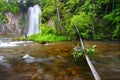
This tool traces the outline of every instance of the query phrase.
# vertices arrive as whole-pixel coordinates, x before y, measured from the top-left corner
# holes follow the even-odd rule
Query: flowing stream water
[[[38,43],[29,41],[13,41],[9,38],[1,38],[0,41],[0,80],[94,80],[94,78],[90,70],[86,61],[84,60],[80,60],[77,62],[74,61],[73,56],[69,53],[71,53],[74,47],[74,43],[70,42],[61,42],[42,44]],[[120,78],[120,47],[119,43],[109,42],[101,42],[85,41],[86,46],[92,45],[96,44],[96,52],[93,58],[91,58],[92,61],[96,68],[102,79],[103,80],[119,80]]]
[[[97,45],[96,50],[97,50],[92,61],[93,61],[93,63],[95,66],[102,79],[103,80],[120,80],[120,42],[109,42],[105,41],[107,42],[89,42],[89,44],[92,43],[90,44],[95,44]]]
[[[69,54],[71,53],[74,46],[73,45],[71,42],[62,42],[56,43],[40,44],[35,42],[25,41],[17,41],[13,42],[11,39],[3,38],[0,42],[1,42],[0,51],[0,80],[92,80],[94,79],[86,62],[79,61],[81,62],[77,63],[75,63],[73,57]]]

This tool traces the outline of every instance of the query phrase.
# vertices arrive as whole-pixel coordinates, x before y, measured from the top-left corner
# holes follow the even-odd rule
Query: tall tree
[[[56,10],[57,14],[58,26],[61,32],[62,28],[60,16],[59,5],[59,0],[56,0]]]

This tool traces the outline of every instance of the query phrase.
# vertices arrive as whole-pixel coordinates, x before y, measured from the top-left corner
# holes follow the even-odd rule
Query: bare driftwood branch
[[[80,40],[81,46],[82,44],[82,49],[85,49],[84,44],[80,35],[80,33],[75,23],[74,25],[78,33],[78,35]]]
[[[85,53],[85,57],[88,64],[95,79],[96,80],[101,80],[100,76],[99,75],[91,61],[88,55],[86,54]],[[85,47],[83,41],[80,35],[80,33],[76,25],[74,24],[75,27],[78,33],[81,45],[82,45],[82,48],[84,51]]]

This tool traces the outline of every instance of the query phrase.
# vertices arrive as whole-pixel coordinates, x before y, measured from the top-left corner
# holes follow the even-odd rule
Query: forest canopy
[[[6,0],[1,0],[0,3],[0,21],[2,21],[2,23],[6,22],[6,19],[4,13],[10,11],[15,14],[19,14],[20,12],[25,13],[26,13],[29,6],[32,6],[36,4],[40,5],[40,6],[42,10],[42,17],[41,15],[42,21],[42,25],[44,25],[46,27],[51,26],[51,28],[55,27],[53,28],[57,31],[52,30],[54,31],[54,34],[60,35],[64,35],[71,36],[72,39],[77,39],[78,37],[78,35],[76,31],[74,26],[76,25],[78,28],[80,32],[80,34],[84,39],[101,40],[106,40],[104,39],[111,40],[119,40],[120,34],[120,0],[26,0],[26,3],[23,3],[22,0],[19,3],[17,0],[13,0],[9,2],[6,2]],[[47,23],[50,21],[51,21],[55,24],[50,25]],[[51,33],[50,31],[49,33]]]

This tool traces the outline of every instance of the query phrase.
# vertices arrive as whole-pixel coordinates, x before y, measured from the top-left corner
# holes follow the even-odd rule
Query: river
[[[25,41],[12,41],[11,38],[1,38],[0,41],[0,80],[94,80],[94,78],[90,70],[86,61],[84,60],[80,60],[77,62],[75,62],[73,57],[71,54],[75,45],[75,43],[73,42],[59,42],[53,43],[41,44],[37,42]],[[91,59],[97,70],[103,80],[107,80],[120,79],[120,43],[118,42],[103,42],[85,41],[86,46],[94,45],[95,43],[96,47],[96,51],[94,57],[92,58]]]

